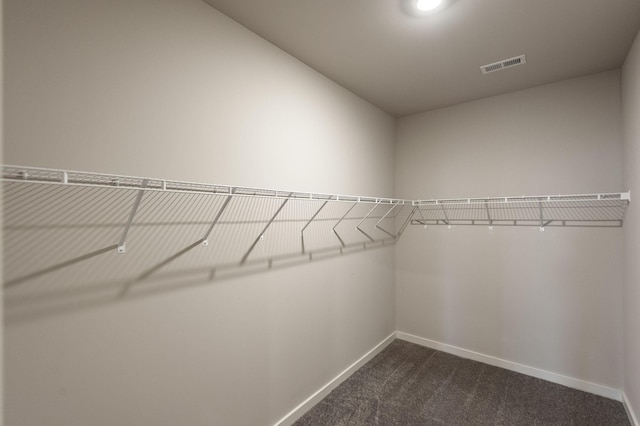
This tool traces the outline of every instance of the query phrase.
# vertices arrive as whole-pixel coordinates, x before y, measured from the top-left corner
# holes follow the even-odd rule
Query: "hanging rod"
[[[530,196],[415,200],[411,203],[417,208],[411,223],[413,225],[449,225],[522,226],[538,226],[542,230],[548,226],[613,227],[621,227],[630,201],[630,192],[608,193]]]
[[[2,165],[2,174],[0,180],[7,181],[16,181],[60,185],[92,187],[100,187],[129,189],[138,189],[146,192],[159,191],[163,192],[202,193],[221,195],[274,198],[285,199],[303,199],[321,201],[333,201],[382,204],[411,204],[409,200],[363,196],[345,195],[299,192],[213,184],[195,183],[191,182],[145,178],[120,175],[105,174],[8,165]]]

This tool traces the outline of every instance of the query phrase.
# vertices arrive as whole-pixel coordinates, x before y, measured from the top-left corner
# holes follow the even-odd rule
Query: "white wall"
[[[634,201],[630,206],[627,215],[625,226],[624,248],[625,252],[624,281],[624,389],[628,403],[637,418],[640,414],[640,349],[640,266],[638,262],[640,255],[640,210]],[[640,51],[640,33],[636,39],[629,53],[622,70],[622,104],[624,139],[623,162],[624,186],[632,191],[632,195],[640,194],[640,119]]]
[[[386,196],[393,195],[394,119],[348,92],[198,0],[6,0],[5,4],[5,163],[293,190]],[[393,249],[384,248],[246,277],[179,289],[133,300],[120,300],[46,317],[11,322],[5,326],[7,424],[15,425],[271,425],[395,330]]]
[[[535,228],[498,227],[491,231],[483,227],[434,227],[414,228],[406,232],[396,248],[396,309],[398,330],[439,342],[616,389],[622,386],[622,229],[547,228],[544,233]],[[622,190],[621,159],[620,76],[617,70],[473,102],[400,119],[398,123],[396,159],[396,196],[412,198],[438,198],[618,192]]]
[[[4,89],[3,84],[0,84],[0,165],[3,159],[4,129],[3,125],[4,111]],[[3,335],[3,328],[0,332],[0,383],[4,383],[4,355],[3,344],[4,340]],[[3,81],[4,65],[4,44],[0,42],[0,81]],[[0,277],[3,277],[3,242],[0,237]],[[3,3],[0,3],[0,34],[4,34],[3,21]],[[3,323],[3,308],[4,304],[2,300],[2,291],[0,291],[0,323]],[[4,402],[0,408],[0,426],[4,424]],[[3,221],[2,216],[2,197],[0,197],[0,229],[2,226]],[[0,389],[0,401],[4,401],[4,397],[3,386]]]
[[[272,424],[395,329],[409,333],[615,388],[623,386],[622,230],[498,228],[492,232],[479,228],[408,229],[395,252],[397,289],[394,294],[394,255],[390,249],[370,251],[270,272],[7,324],[5,328],[7,424],[34,425],[147,425]],[[198,0],[6,0],[5,5],[5,159],[7,163],[307,191],[391,195],[394,187],[394,119],[319,75]],[[625,130],[625,183],[622,187],[619,72],[608,72],[399,119],[395,163],[396,195],[409,198],[594,192],[632,189],[637,184],[638,132],[638,41],[623,71]],[[636,411],[640,405],[637,315],[638,288],[636,214],[631,207],[626,225],[625,312],[625,390]]]

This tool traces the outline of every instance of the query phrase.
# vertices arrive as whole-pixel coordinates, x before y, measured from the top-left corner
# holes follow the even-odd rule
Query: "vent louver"
[[[498,71],[526,63],[525,55],[521,55],[519,56],[507,59],[493,63],[481,66],[480,68],[483,74],[487,74],[493,72]]]

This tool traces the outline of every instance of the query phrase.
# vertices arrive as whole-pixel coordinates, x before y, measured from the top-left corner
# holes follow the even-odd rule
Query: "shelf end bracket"
[[[134,204],[131,211],[126,225],[117,247],[117,254],[126,254],[126,238],[140,204],[145,191],[144,190],[148,184],[148,179],[143,179],[141,186],[143,189],[139,190],[134,201]]]

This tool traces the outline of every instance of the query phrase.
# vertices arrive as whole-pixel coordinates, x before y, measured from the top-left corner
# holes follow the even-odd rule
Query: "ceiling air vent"
[[[498,71],[526,63],[525,55],[521,55],[519,56],[497,62],[482,66],[480,68],[483,74],[487,74],[493,72]]]

